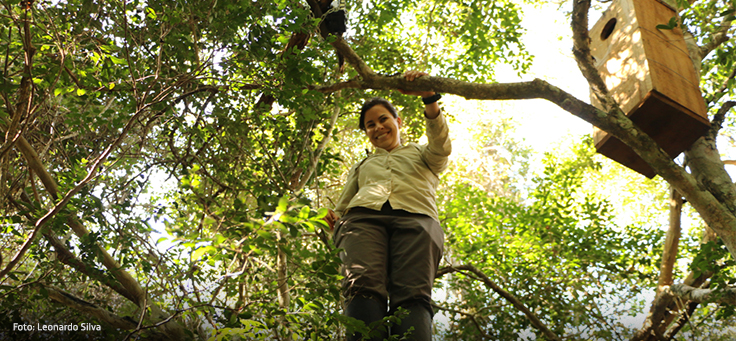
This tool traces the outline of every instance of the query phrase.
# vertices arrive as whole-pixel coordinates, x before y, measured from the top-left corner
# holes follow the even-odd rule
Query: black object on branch
[[[324,14],[324,21],[327,28],[331,33],[342,33],[346,32],[347,11],[345,5],[345,0],[336,0],[331,3],[329,10]]]

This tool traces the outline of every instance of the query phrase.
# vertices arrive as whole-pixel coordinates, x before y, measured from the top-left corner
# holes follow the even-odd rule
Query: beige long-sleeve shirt
[[[436,204],[436,189],[439,181],[438,174],[447,168],[451,147],[448,125],[441,112],[435,119],[426,119],[426,132],[429,141],[425,146],[413,143],[398,146],[389,152],[379,147],[363,161],[353,166],[350,170],[346,184],[334,211],[342,217],[352,207],[362,207],[379,211],[386,201],[390,202],[392,208],[429,216],[439,222]]]

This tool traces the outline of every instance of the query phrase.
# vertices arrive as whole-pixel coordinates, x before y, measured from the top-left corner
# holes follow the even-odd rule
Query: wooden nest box
[[[673,29],[658,29],[657,25],[667,25],[677,14],[672,8],[658,0],[615,0],[590,31],[592,55],[596,66],[612,96],[631,120],[658,143],[661,148],[674,158],[689,147],[708,130],[710,124],[707,117],[707,110],[699,88],[699,77],[690,58],[682,32],[678,26]],[[656,175],[653,169],[629,147],[613,136],[596,128],[594,134],[595,145],[598,152],[650,178]],[[592,94],[590,103],[599,108],[603,107]]]

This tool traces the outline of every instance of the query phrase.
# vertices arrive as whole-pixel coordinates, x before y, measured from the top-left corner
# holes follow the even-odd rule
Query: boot
[[[383,319],[386,313],[386,304],[383,304],[369,297],[357,295],[349,302],[345,310],[345,315],[362,321],[364,322],[366,326],[370,326],[370,324]],[[382,341],[387,338],[386,326],[376,326],[375,330],[379,330],[379,334],[370,339],[366,334],[365,339],[361,333],[355,333],[347,337],[348,341]]]
[[[432,314],[426,307],[420,304],[405,307],[409,314],[402,318],[400,324],[393,325],[391,328],[391,335],[402,337],[413,327],[413,328],[406,340],[419,341],[431,341],[432,327]]]

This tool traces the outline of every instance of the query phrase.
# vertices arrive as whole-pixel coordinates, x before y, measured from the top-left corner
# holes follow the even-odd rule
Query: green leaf
[[[212,246],[204,246],[206,247],[201,247],[196,250],[192,253],[192,261],[194,261],[198,260],[206,253],[217,250],[216,249],[216,248]]]
[[[310,209],[308,206],[304,206],[300,211],[298,217],[300,219],[308,219],[309,217]]]
[[[153,20],[156,20],[157,18],[156,12],[155,12],[153,8],[149,7],[146,8],[147,17]]]
[[[126,60],[121,58],[116,57],[112,55],[109,56],[113,63],[116,64],[123,65],[127,64]]]
[[[677,19],[676,17],[672,17],[666,25],[662,24],[656,26],[657,29],[664,30],[671,30],[677,27]]]
[[[287,196],[280,197],[276,211],[278,213],[283,213],[287,211],[288,205],[289,200]]]
[[[292,225],[290,225],[289,228],[290,235],[293,237],[297,237],[299,233],[299,231],[297,227]]]

